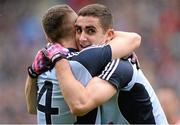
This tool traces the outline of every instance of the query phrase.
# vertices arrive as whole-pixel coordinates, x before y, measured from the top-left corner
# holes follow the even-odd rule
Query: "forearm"
[[[112,51],[112,57],[113,59],[120,58],[121,58],[128,55],[128,54],[132,53],[135,49],[139,47],[141,42],[141,36],[136,33],[131,32],[127,32],[117,31],[115,32],[115,36],[109,43],[111,47]]]
[[[75,78],[70,68],[68,61],[63,59],[59,61],[58,61],[55,66],[57,74],[58,82],[59,80],[61,90],[63,94],[65,100],[69,106],[70,109],[73,114],[78,115],[83,115],[87,113],[98,106],[102,104],[111,98],[116,92],[116,88],[112,85],[108,83],[108,82],[96,77],[92,79],[88,82],[87,86],[85,87],[77,80]],[[98,87],[98,92],[97,90]]]
[[[37,114],[37,90],[36,83],[36,79],[33,79],[28,76],[26,81],[25,90],[25,95],[26,99],[27,109],[30,114]]]
[[[88,100],[88,92],[86,91],[84,86],[77,80],[75,78],[70,68],[68,61],[65,59],[61,59],[63,60],[58,61],[55,66],[56,70],[57,77],[60,84],[60,87],[65,100],[69,106],[70,109],[73,114],[74,112],[77,116],[77,110],[81,109],[82,107],[84,110],[84,107],[86,104]],[[80,115],[82,112],[80,113],[79,111]]]

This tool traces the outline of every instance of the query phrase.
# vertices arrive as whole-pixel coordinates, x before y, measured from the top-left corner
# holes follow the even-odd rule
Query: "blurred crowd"
[[[179,81],[180,73],[180,0],[115,0],[111,1],[107,0],[57,0],[53,1],[43,0],[36,1],[32,0],[27,1],[23,0],[11,1],[13,0],[1,0],[0,3],[0,73],[0,124],[7,123],[7,124],[14,123],[18,124],[21,123],[36,123],[36,116],[27,114],[24,92],[25,81],[27,73],[27,68],[32,62],[37,51],[44,46],[46,42],[41,23],[41,19],[44,12],[50,7],[57,4],[61,4],[65,3],[71,6],[76,11],[85,5],[93,3],[100,3],[109,7],[112,11],[114,18],[114,28],[117,30],[130,31],[139,33],[142,37],[142,43],[140,48],[136,52],[139,59],[142,69],[154,88],[162,104],[168,118],[169,122],[175,124],[180,117],[180,107],[179,103],[180,97],[180,79]],[[168,101],[167,97],[171,97]]]

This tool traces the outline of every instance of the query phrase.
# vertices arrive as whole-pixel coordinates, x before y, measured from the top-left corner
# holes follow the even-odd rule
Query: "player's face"
[[[78,44],[79,49],[82,49],[89,46],[93,44],[97,45],[105,43],[107,39],[107,35],[106,34],[103,30],[99,20],[98,18],[90,16],[79,16],[76,21],[75,25],[76,35],[76,41]]]

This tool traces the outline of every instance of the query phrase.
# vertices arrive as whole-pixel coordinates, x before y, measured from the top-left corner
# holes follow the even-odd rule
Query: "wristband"
[[[55,65],[57,61],[58,61],[64,58],[66,59],[66,56],[62,54],[59,53],[54,56],[53,57],[51,60],[52,60],[53,65]]]
[[[29,66],[28,69],[28,73],[31,78],[37,78],[39,74],[35,73],[33,69],[32,70],[32,66]]]

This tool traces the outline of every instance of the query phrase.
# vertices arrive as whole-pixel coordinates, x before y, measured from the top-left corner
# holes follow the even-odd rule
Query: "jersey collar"
[[[71,52],[78,52],[78,50],[73,48],[69,48],[67,49]]]

